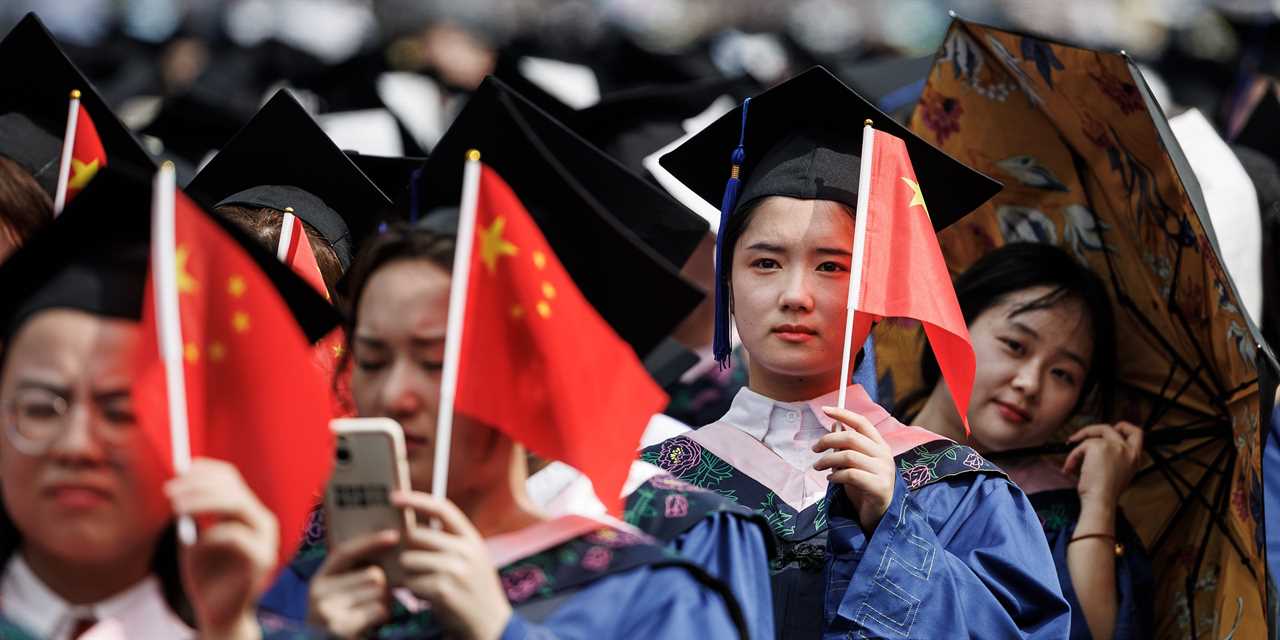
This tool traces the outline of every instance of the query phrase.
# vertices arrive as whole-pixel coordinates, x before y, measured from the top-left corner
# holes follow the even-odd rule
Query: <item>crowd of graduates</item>
[[[171,100],[150,132],[176,144],[144,147],[32,13],[0,41],[0,186],[0,629],[0,638],[310,638],[1149,638],[1158,635],[1153,561],[1119,503],[1143,461],[1147,431],[1114,411],[1120,337],[1110,284],[1074,252],[1024,236],[1003,243],[951,278],[936,237],[1001,191],[970,157],[948,156],[820,65],[763,87],[742,78],[711,77],[608,94],[594,108],[574,109],[517,64],[498,64],[462,101],[426,157],[366,155],[342,148],[289,88],[273,91],[248,121],[195,158],[179,147],[210,131],[203,106]],[[403,436],[409,485],[388,496],[392,507],[413,515],[400,526],[343,539],[327,531],[326,484],[334,453],[328,418],[392,418]],[[868,318],[911,317],[928,336],[915,389],[884,390]],[[166,351],[166,321],[199,338]],[[168,262],[160,248],[164,218],[179,230]],[[1000,456],[1051,445],[1062,455]],[[166,286],[186,305],[165,316]],[[187,372],[175,397],[173,368]],[[443,410],[452,433],[437,438]]]

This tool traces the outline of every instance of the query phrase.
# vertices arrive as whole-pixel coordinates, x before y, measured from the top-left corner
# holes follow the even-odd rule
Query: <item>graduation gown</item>
[[[770,564],[776,547],[768,523],[762,515],[717,493],[677,479],[669,474],[663,473],[646,480],[627,496],[623,516],[625,521],[648,534],[724,583],[732,593],[741,611],[752,640],[763,640],[774,637],[775,627],[773,613]]]
[[[1081,507],[1075,479],[1064,475],[1057,466],[1037,459],[1007,466],[1010,477],[1027,493],[1046,536],[1054,560],[1062,591],[1072,608],[1071,639],[1088,640],[1092,638],[1069,571],[1067,556],[1068,546],[1078,524]],[[1152,637],[1154,633],[1153,606],[1154,579],[1152,565],[1140,538],[1122,512],[1117,512],[1115,533],[1118,541],[1123,547],[1123,553],[1115,558],[1117,613],[1113,638],[1117,640],[1133,640]]]
[[[725,587],[698,567],[654,543],[653,539],[629,526],[581,516],[563,516],[504,537],[499,546],[490,541],[490,551],[513,612],[501,639],[514,640],[528,637],[593,640],[608,638],[672,638],[694,635],[711,640],[746,637],[741,617]],[[310,528],[308,543],[262,599],[262,608],[295,619],[306,619],[307,585],[323,562],[325,554],[320,524]],[[373,631],[370,637],[390,640],[446,637],[443,629],[428,609],[412,612],[395,599],[390,621]]]
[[[795,638],[879,636],[898,637],[1067,638],[1070,611],[1061,594],[1049,552],[1029,503],[1019,489],[977,452],[925,430],[901,425],[856,385],[849,388],[849,408],[867,417],[893,447],[900,474],[891,507],[870,537],[862,532],[841,487],[827,483],[826,472],[795,469],[734,419],[762,415],[759,410],[736,411],[740,405],[763,397],[744,389],[724,419],[685,436],[674,438],[644,450],[641,459],[659,465],[681,480],[707,488],[761,513],[778,539],[778,551],[772,565],[774,614],[778,637]],[[811,410],[834,403],[834,394],[807,402]],[[778,403],[774,410],[789,413],[805,409],[796,403]]]

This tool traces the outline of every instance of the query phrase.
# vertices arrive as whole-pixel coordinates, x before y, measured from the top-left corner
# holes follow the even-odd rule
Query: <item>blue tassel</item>
[[[727,278],[729,266],[723,263],[724,247],[724,239],[728,221],[736,206],[740,185],[739,175],[745,158],[744,142],[747,114],[750,98],[745,98],[742,107],[742,122],[739,142],[731,157],[732,168],[730,177],[727,182],[722,200],[720,221],[716,239],[715,266],[715,276],[716,280],[713,354],[722,371],[730,366],[731,344],[731,333],[729,308],[730,304]]]
[[[417,222],[419,217],[419,183],[422,171],[422,166],[412,171],[410,183],[409,221],[411,225]]]

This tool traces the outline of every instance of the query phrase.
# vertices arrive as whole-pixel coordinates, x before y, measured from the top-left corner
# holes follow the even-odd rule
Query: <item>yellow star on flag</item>
[[[230,295],[237,298],[243,296],[247,288],[244,278],[240,276],[231,276],[228,280],[227,290]]]
[[[190,364],[194,364],[198,362],[199,358],[199,350],[196,344],[192,343],[187,343],[184,347],[184,359]]]
[[[98,171],[100,164],[97,158],[87,163],[71,158],[71,169],[72,175],[68,183],[68,188],[78,190],[83,189]]]
[[[513,256],[517,254],[518,248],[501,236],[505,226],[505,218],[497,217],[488,229],[481,229],[481,258],[490,272],[495,272],[498,258],[504,255]]]
[[[180,293],[194,293],[198,287],[198,282],[187,271],[187,265],[190,254],[190,249],[182,244],[176,248],[175,255],[177,270],[177,280],[178,288]]]
[[[210,343],[208,350],[209,357],[211,362],[220,362],[226,357],[226,347],[220,342],[215,342]]]
[[[912,189],[913,193],[909,206],[920,206],[928,216],[928,211],[920,187],[917,182],[906,177],[902,177],[902,180]]]
[[[250,317],[248,313],[242,311],[238,311],[234,313],[231,321],[233,329],[238,333],[244,333],[250,328]]]
[[[344,355],[345,351],[345,348],[342,344],[336,343],[333,344],[331,349],[333,357],[336,359],[340,359]]]

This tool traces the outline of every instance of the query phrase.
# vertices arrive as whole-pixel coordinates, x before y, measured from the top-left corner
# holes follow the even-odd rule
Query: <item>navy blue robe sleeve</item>
[[[1112,640],[1138,640],[1153,637],[1153,602],[1154,584],[1151,564],[1138,536],[1122,515],[1118,513],[1116,530],[1118,540],[1125,546],[1125,554],[1116,559],[1117,617]],[[1071,640],[1093,640],[1075,592],[1069,571],[1067,555],[1068,545],[1074,533],[1077,522],[1074,518],[1067,526],[1055,529],[1045,528],[1063,593],[1072,606]]]
[[[767,640],[775,637],[768,547],[762,530],[759,524],[727,512],[719,512],[710,515],[674,540],[669,546],[690,561],[698,565],[727,586],[737,600],[753,640]]]
[[[697,638],[701,640],[737,640],[740,636],[723,598],[697,581],[687,570],[677,567],[643,567],[595,581],[567,600],[540,624],[533,623],[517,614],[513,614],[500,640],[603,640],[607,638],[634,638],[645,640],[672,638]]]
[[[1067,639],[1071,614],[1060,588],[1046,541],[1031,505],[1016,486],[1002,477],[988,474],[963,474],[910,491],[899,476],[891,505],[868,540],[841,486],[833,484],[828,493],[831,504],[826,575],[826,637],[907,637]]]

